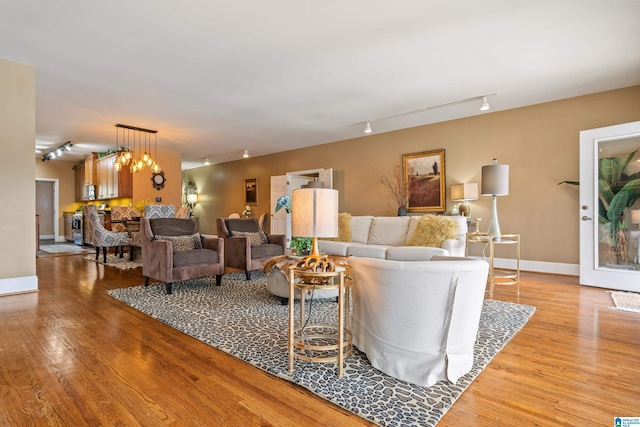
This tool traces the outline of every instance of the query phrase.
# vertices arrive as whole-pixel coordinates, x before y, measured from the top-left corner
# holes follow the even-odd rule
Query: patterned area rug
[[[125,253],[124,258],[111,254],[107,254],[107,264],[104,263],[102,254],[101,253],[96,262],[95,253],[92,255],[88,255],[83,257],[84,259],[117,268],[122,270],[133,269],[142,267],[142,261],[136,257],[133,261],[129,261],[129,255]]]
[[[254,272],[254,279],[246,281],[243,273],[225,274],[220,288],[215,286],[215,279],[203,279],[174,283],[172,296],[166,295],[164,284],[109,290],[108,294],[138,310],[201,341],[239,358],[265,371],[295,383],[363,418],[382,426],[434,426],[461,394],[515,334],[524,326],[536,307],[488,300],[484,303],[472,371],[464,376],[456,384],[440,381],[428,389],[392,378],[371,367],[365,355],[356,349],[346,360],[344,378],[337,378],[335,363],[308,363],[298,360],[293,374],[288,372],[287,336],[288,328],[288,307],[280,305],[280,299],[266,291],[266,278],[263,273]],[[311,312],[311,323],[335,323],[337,307],[335,300],[314,300]]]
[[[640,294],[636,293],[624,292],[611,292],[612,299],[616,307],[610,307],[618,310],[631,312],[640,313]]]
[[[40,245],[39,249],[48,253],[52,253],[56,254],[61,253],[84,253],[88,251],[88,249],[78,245],[72,244],[59,243],[59,244],[44,245]]]

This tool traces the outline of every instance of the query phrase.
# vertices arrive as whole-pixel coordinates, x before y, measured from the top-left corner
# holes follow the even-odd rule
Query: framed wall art
[[[258,205],[258,181],[256,177],[252,179],[244,179],[244,201],[245,205]]]
[[[441,213],[445,211],[445,149],[428,151],[403,155],[403,163],[405,183],[408,199],[407,211],[412,212],[426,212]]]

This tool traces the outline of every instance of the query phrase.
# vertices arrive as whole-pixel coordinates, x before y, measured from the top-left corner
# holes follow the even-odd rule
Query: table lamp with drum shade
[[[472,200],[478,200],[478,184],[474,182],[472,183],[466,183],[455,185],[451,187],[451,197],[452,201],[458,201],[462,202],[458,208],[459,214],[468,218],[470,215],[470,210],[469,205],[465,202]]]
[[[498,220],[497,205],[497,196],[509,195],[509,166],[497,163],[498,159],[494,157],[492,165],[487,165],[482,167],[482,173],[481,194],[484,196],[492,196],[492,216],[488,228],[487,234],[500,237],[501,232]]]
[[[318,248],[318,237],[330,238],[338,237],[338,190],[323,188],[302,188],[293,190],[292,195],[291,213],[292,217],[292,236],[301,237],[311,237],[313,240],[311,253],[298,264],[298,268],[319,272],[336,270],[334,264],[327,256],[320,255]]]

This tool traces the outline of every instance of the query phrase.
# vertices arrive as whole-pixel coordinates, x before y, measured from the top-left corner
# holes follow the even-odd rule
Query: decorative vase
[[[406,208],[404,206],[400,206],[398,209],[397,215],[400,216],[406,216],[407,214]]]
[[[627,242],[628,238],[627,233],[627,229],[618,228],[615,233],[609,236],[609,249],[608,253],[611,265],[622,265],[627,264],[628,259]]]

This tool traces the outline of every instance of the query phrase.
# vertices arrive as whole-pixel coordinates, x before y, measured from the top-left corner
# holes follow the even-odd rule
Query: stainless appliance
[[[73,240],[74,244],[79,245],[83,245],[84,243],[83,239],[84,231],[84,225],[83,227],[84,222],[83,213],[75,213],[72,218],[72,224]]]
[[[94,185],[88,185],[86,186],[87,200],[95,200],[96,198],[96,186]]]

